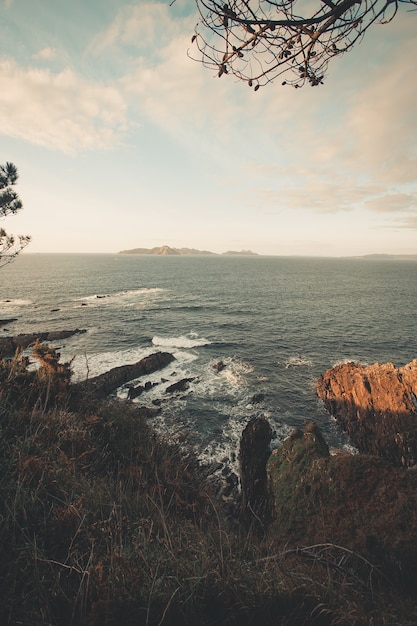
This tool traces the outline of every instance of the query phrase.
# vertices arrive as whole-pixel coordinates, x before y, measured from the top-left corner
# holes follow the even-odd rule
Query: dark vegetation
[[[23,208],[23,204],[15,190],[13,188],[18,179],[18,172],[16,166],[7,161],[4,165],[0,165],[0,219],[12,214],[13,215]],[[28,245],[30,241],[30,236],[19,235],[17,239],[14,235],[9,234],[0,226],[0,267],[8,263],[14,259],[24,247]]]
[[[375,455],[339,453],[331,455],[322,434],[315,424],[309,423],[303,432],[296,430],[269,459],[268,468],[272,478],[275,506],[274,527],[281,537],[286,537],[288,545],[316,544],[327,540],[356,555],[356,559],[372,564],[372,570],[368,572],[374,578],[382,577],[408,588],[413,595],[416,591],[417,571],[417,472],[394,467]]]
[[[289,444],[271,458],[272,472],[280,471],[285,485],[275,493],[286,499],[268,528],[261,518],[261,507],[251,519],[249,510],[232,516],[193,454],[182,443],[161,440],[131,403],[97,399],[92,395],[72,394],[70,364],[60,364],[55,350],[37,342],[33,352],[41,367],[28,369],[28,359],[20,353],[12,360],[0,362],[0,624],[32,625],[193,625],[305,625],[415,624],[417,620],[409,567],[406,582],[399,568],[392,570],[390,558],[386,568],[373,565],[373,554],[359,555],[354,548],[334,544],[316,522],[318,513],[325,519],[329,483],[320,486],[319,463],[330,463],[322,439],[304,437],[314,447],[314,455],[298,455],[300,464],[317,463],[309,481],[296,465],[291,475],[287,457],[299,449]],[[310,514],[315,531],[307,533]],[[292,442],[301,443],[304,435],[296,435]]]

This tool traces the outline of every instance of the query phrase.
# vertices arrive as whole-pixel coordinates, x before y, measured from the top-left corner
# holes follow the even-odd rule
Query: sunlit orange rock
[[[366,366],[356,363],[347,363],[333,367],[320,376],[317,383],[317,392],[328,410],[361,453],[378,455],[397,466],[411,467],[417,465],[417,358],[403,367],[397,368],[391,363]]]

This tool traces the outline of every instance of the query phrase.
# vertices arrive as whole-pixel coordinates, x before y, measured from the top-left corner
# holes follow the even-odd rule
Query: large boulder
[[[305,427],[304,431],[296,430],[270,456],[267,467],[274,504],[274,517],[273,528],[282,545],[288,547],[328,545],[340,546],[358,555],[358,563],[365,559],[391,576],[403,576],[415,582],[417,577],[417,472],[403,468],[394,468],[382,459],[374,456],[341,452],[330,456],[328,447],[319,429],[313,422]]]
[[[356,363],[347,363],[333,367],[320,376],[317,383],[317,392],[328,410],[361,453],[372,454],[380,456],[396,466],[411,467],[417,465],[417,358],[407,365],[397,368],[391,363],[366,366]]]

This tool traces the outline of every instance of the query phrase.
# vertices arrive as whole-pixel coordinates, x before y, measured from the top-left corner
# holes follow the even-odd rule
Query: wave
[[[286,360],[284,364],[286,369],[288,369],[294,367],[309,367],[313,366],[313,362],[309,359],[300,355],[296,356],[293,356]]]
[[[28,306],[33,304],[33,301],[24,299],[7,299],[1,301],[2,308],[7,309],[15,308],[23,306]]]
[[[228,465],[237,475],[239,471],[239,461],[238,456],[242,432],[253,415],[249,412],[238,410],[233,415],[232,413],[223,425],[217,437],[213,437],[211,441],[204,446],[199,446],[196,451],[200,459],[204,462],[209,464],[215,461]],[[270,424],[274,434],[271,443],[271,450],[279,446],[290,434],[293,428],[287,424],[269,419]]]
[[[72,370],[73,374],[72,378],[75,382],[96,376],[116,367],[129,364],[134,364],[154,351],[149,347],[136,347],[120,351],[85,354],[80,354],[73,358],[72,363]]]
[[[370,363],[367,361],[363,359],[359,359],[358,357],[353,356],[351,357],[347,357],[333,362],[332,367],[349,364],[352,363],[359,364],[359,363],[364,366],[368,366]]]
[[[201,338],[195,333],[190,333],[187,335],[183,335],[176,337],[168,337],[154,336],[152,339],[152,344],[155,346],[167,348],[184,348],[188,349],[212,344],[210,343],[212,342],[205,338]]]
[[[106,372],[116,367],[135,363],[155,352],[154,346],[138,346],[133,348],[129,348],[124,350],[79,354],[72,358],[72,378],[75,383],[84,380]],[[175,360],[172,364],[164,369],[163,377],[172,377],[177,369],[178,378],[184,377],[189,375],[188,364],[198,359],[195,355],[184,351],[176,351],[174,354]],[[148,375],[147,378],[151,379],[161,377],[161,372],[158,371],[153,374]],[[72,356],[69,351],[64,349],[60,354],[68,359]],[[135,381],[129,381],[131,384]]]
[[[131,290],[123,290],[118,292],[112,293],[96,293],[85,296],[79,297],[74,300],[77,302],[94,302],[104,300],[108,301],[109,300],[113,301],[123,299],[135,299],[139,297],[148,296],[156,294],[165,291],[161,288],[153,287],[151,288],[143,288]]]
[[[229,359],[225,359],[225,369],[221,372],[228,383],[232,386],[238,386],[236,387],[246,386],[248,383],[247,379],[247,375],[254,371],[254,367],[248,363],[231,358]]]

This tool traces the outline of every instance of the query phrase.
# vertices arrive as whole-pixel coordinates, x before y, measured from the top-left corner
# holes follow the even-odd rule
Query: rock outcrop
[[[196,377],[191,377],[187,378],[184,378],[172,384],[166,388],[165,393],[169,393],[182,392],[188,390],[189,386],[189,383],[194,381]]]
[[[76,329],[74,330],[68,330],[22,334],[11,337],[6,337],[0,338],[0,358],[13,357],[17,350],[26,348],[38,340],[41,342],[49,342],[68,338],[77,334],[85,333],[86,329]]]
[[[333,367],[321,375],[317,383],[317,392],[328,410],[334,417],[353,443],[361,453],[378,455],[396,466],[411,467],[417,465],[417,358],[407,365],[397,368],[391,363],[366,366],[355,363],[347,363]]]
[[[417,472],[403,468],[394,468],[380,457],[342,452],[330,456],[328,447],[319,429],[313,422],[305,427],[304,431],[296,430],[271,454],[267,467],[271,489],[274,499],[274,519],[272,528],[284,546],[289,547],[324,545],[343,546],[383,570],[386,575],[403,578],[410,583],[417,578]]]
[[[72,386],[73,391],[78,391],[90,393],[97,398],[103,399],[124,384],[141,376],[150,374],[154,372],[162,369],[176,359],[172,354],[164,352],[158,352],[148,356],[133,364],[120,366],[112,369],[100,375]]]
[[[261,417],[255,417],[250,420],[243,431],[240,443],[239,458],[239,465],[241,485],[241,517],[245,520],[261,522],[263,525],[268,523],[271,515],[266,466],[270,453],[270,444],[273,434],[272,428],[267,420]]]

